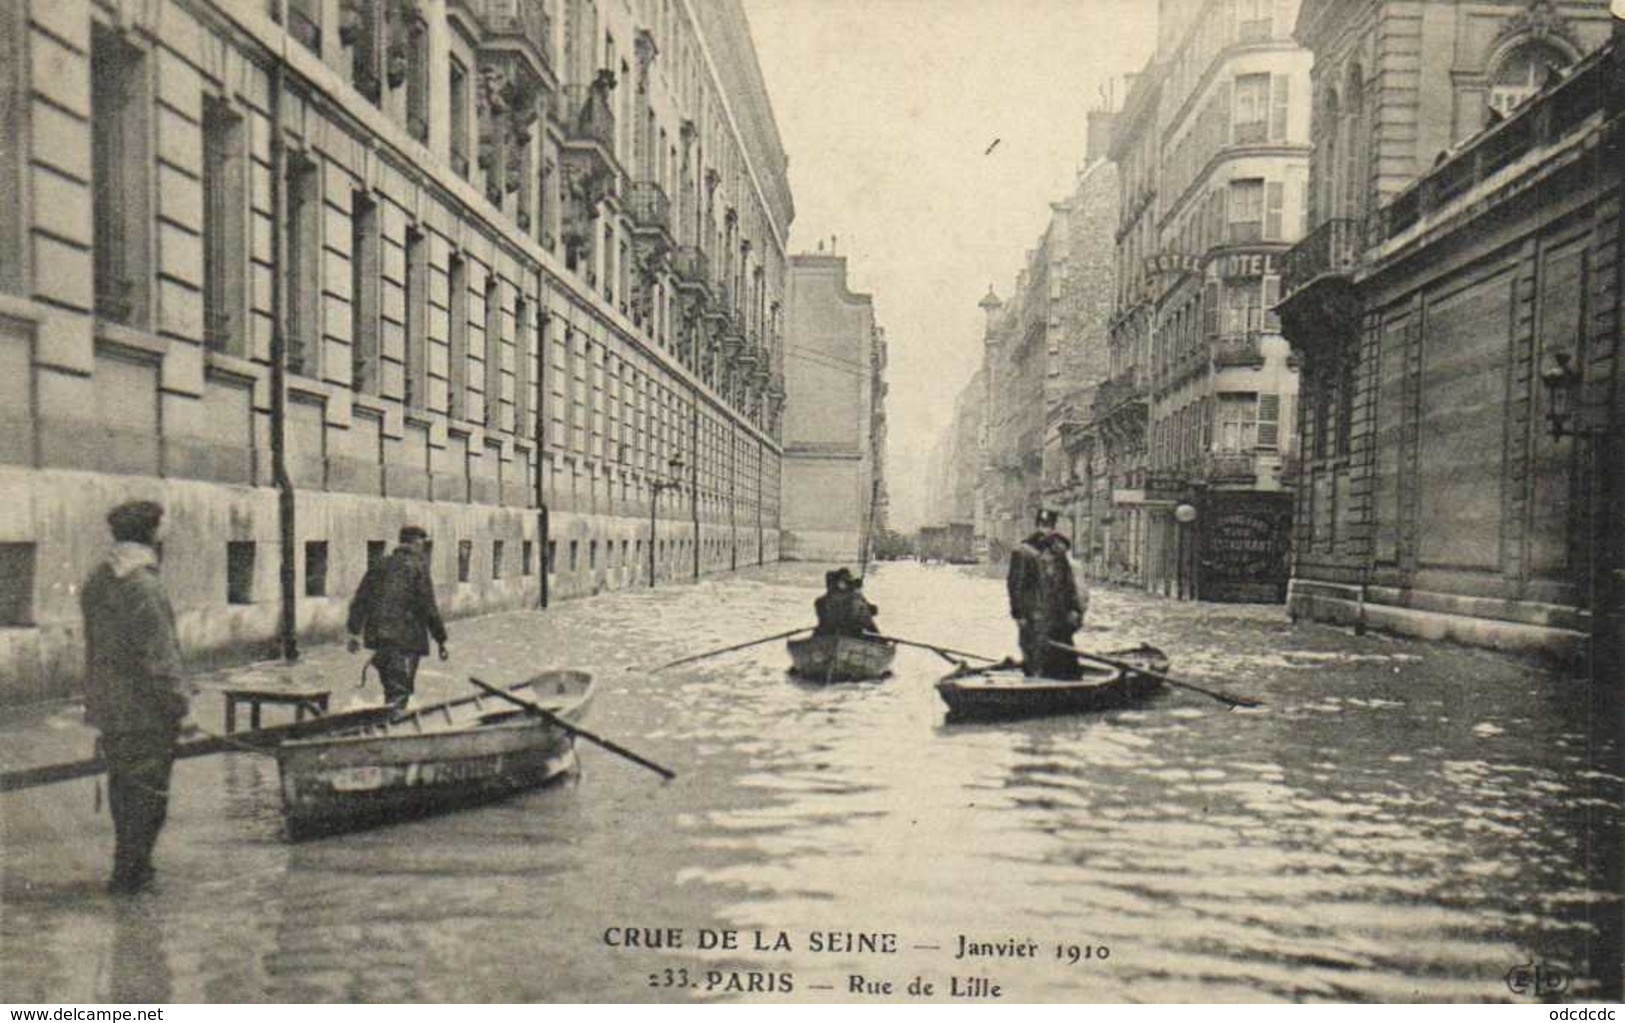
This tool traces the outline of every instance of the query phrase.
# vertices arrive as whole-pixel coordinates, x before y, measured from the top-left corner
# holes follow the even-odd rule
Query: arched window
[[[1507,52],[1496,65],[1490,76],[1489,107],[1504,117],[1542,87],[1551,73],[1568,65],[1570,61],[1562,52],[1545,43],[1531,41],[1520,45]]]

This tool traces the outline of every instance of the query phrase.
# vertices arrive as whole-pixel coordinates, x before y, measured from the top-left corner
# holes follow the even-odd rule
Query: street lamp
[[[1195,505],[1189,502],[1182,502],[1173,510],[1173,517],[1176,521],[1177,553],[1177,580],[1176,585],[1181,599],[1196,600],[1195,566],[1189,563],[1194,560],[1195,542],[1188,536],[1189,528],[1198,518],[1198,511]]]
[[[682,485],[679,475],[684,467],[684,462],[680,454],[672,457],[668,462],[670,479],[666,480],[651,480],[649,556],[649,584],[652,589],[656,584],[656,518],[659,496],[663,491],[679,489]]]

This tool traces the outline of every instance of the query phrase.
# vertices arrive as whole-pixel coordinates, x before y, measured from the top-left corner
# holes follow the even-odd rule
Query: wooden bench
[[[236,730],[236,718],[238,703],[248,704],[250,729],[258,730],[261,726],[261,706],[267,704],[293,706],[295,710],[295,722],[303,721],[307,712],[313,717],[325,716],[328,711],[330,691],[314,689],[274,689],[237,688],[223,690],[225,702],[225,730],[228,735]]]

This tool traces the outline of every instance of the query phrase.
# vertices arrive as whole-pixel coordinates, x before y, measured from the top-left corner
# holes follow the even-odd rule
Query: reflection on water
[[[566,663],[594,671],[600,687],[590,727],[679,772],[671,784],[587,745],[581,778],[494,807],[294,846],[281,841],[275,761],[239,754],[180,764],[157,893],[122,903],[98,894],[110,826],[91,814],[87,782],[6,797],[0,986],[18,1000],[402,1001],[667,999],[691,994],[650,985],[666,967],[794,973],[793,999],[844,998],[852,973],[895,982],[985,975],[1020,1000],[1517,1000],[1504,981],[1510,967],[1540,962],[1573,975],[1567,997],[1619,995],[1618,823],[1623,800],[1610,728],[1593,723],[1570,683],[1491,655],[1287,624],[1278,608],[1188,607],[1112,592],[1096,594],[1084,641],[1107,647],[1152,639],[1172,654],[1175,672],[1264,699],[1264,708],[1232,711],[1195,694],[1167,691],[1143,707],[1102,715],[950,727],[931,684],[948,666],[928,652],[903,650],[887,682],[822,688],[788,681],[779,642],[656,674],[647,665],[802,623],[821,573],[782,565],[751,576],[452,625],[460,659],[422,680],[429,697],[459,692],[454,670],[511,678]],[[1001,656],[1015,647],[997,581],[970,569],[887,564],[867,587],[888,632]],[[739,928],[746,937],[735,952],[633,951],[605,947],[606,927]],[[895,932],[896,953],[810,952],[813,932]],[[971,942],[1035,943],[1035,957],[956,962],[961,935]],[[324,648],[306,668],[348,680],[352,663]],[[754,930],[787,931],[794,952],[754,951]]]

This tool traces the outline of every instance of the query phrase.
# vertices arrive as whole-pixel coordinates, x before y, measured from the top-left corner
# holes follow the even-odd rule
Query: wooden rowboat
[[[563,729],[491,695],[481,693],[425,707],[391,720],[303,741],[285,742],[276,748],[284,812],[289,836],[294,839],[345,831],[499,799],[539,786],[577,767],[573,736]],[[570,722],[583,717],[593,694],[592,676],[581,671],[548,671],[507,690]]]
[[[807,638],[788,641],[787,645],[793,662],[792,672],[803,680],[815,682],[837,682],[871,680],[883,677],[888,673],[896,651],[893,643],[859,637],[827,635],[814,635]]]
[[[937,682],[937,689],[948,707],[950,721],[1014,718],[1101,711],[1132,705],[1150,697],[1162,687],[1162,680],[1152,675],[1080,661],[1081,678],[1066,680],[1024,675],[1020,665],[1007,661],[981,668],[962,666]],[[1165,674],[1170,663],[1166,654],[1154,647],[1143,645],[1137,649],[1110,652],[1112,658],[1142,666],[1151,671]]]

